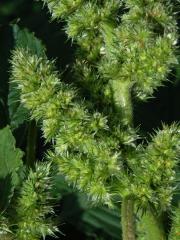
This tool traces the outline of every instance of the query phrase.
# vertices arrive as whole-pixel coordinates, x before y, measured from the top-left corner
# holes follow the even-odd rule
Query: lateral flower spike
[[[16,82],[21,92],[21,100],[24,104],[31,112],[32,119],[41,120],[42,124],[42,128],[44,136],[47,141],[54,140],[55,144],[55,152],[50,154],[52,159],[58,164],[60,172],[64,174],[69,182],[75,184],[78,188],[87,193],[97,202],[101,201],[111,205],[111,186],[121,170],[121,165],[119,161],[119,155],[115,153],[118,151],[118,141],[108,135],[108,129],[105,117],[99,113],[89,114],[84,104],[80,101],[76,95],[76,91],[70,86],[61,82],[57,72],[54,67],[54,62],[50,61],[45,57],[43,58],[31,53],[28,49],[19,48],[13,52],[12,63],[12,81]],[[99,182],[98,188],[95,183]]]
[[[44,240],[47,235],[55,236],[55,233],[59,231],[51,219],[51,215],[54,215],[51,195],[53,186],[52,175],[51,163],[37,163],[34,171],[30,170],[27,180],[23,184],[20,193],[20,195],[17,201],[16,211],[17,215],[17,224],[16,239],[21,240],[40,239],[42,236]]]

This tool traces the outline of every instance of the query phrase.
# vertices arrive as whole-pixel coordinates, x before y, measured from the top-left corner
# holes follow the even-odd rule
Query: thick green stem
[[[132,126],[133,124],[133,112],[131,94],[131,83],[128,81],[122,81],[122,82],[118,80],[117,81],[113,80],[111,84],[113,92],[115,105],[117,109],[117,110],[120,114],[121,122],[126,126]]]
[[[123,240],[134,240],[136,239],[135,234],[135,224],[134,207],[134,200],[130,197],[126,197],[122,200],[121,211],[121,216]]]
[[[32,167],[33,167],[36,159],[36,146],[37,132],[36,123],[35,121],[31,121],[28,127],[27,143],[26,152],[26,160],[27,166]]]
[[[121,121],[124,125],[128,127],[132,127],[133,125],[133,112],[131,94],[131,83],[128,81],[121,81],[123,82],[116,80],[118,81],[112,81],[112,87],[114,95],[114,99],[117,109],[120,114]],[[134,199],[130,196],[128,196],[123,199],[122,198],[121,212],[122,230],[123,236],[123,240],[135,240],[135,226],[134,205]]]

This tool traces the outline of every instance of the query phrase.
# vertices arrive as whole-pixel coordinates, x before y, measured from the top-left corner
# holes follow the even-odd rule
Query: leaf
[[[20,124],[24,124],[23,123],[28,117],[29,116],[28,111],[23,105],[20,101],[20,94],[19,89],[17,89],[16,83],[10,82],[9,86],[8,103],[9,109],[8,107],[9,113],[10,122],[11,128],[12,130],[17,129]]]
[[[73,191],[73,189],[69,186],[68,185],[63,176],[59,174],[55,174],[53,177],[53,186],[51,194],[52,194],[53,198],[59,199],[68,194],[72,193]]]
[[[1,130],[0,131],[0,210],[5,210],[9,204],[14,192],[14,187],[18,184],[19,178],[18,173],[19,169],[23,166],[22,160],[23,152],[19,149],[15,148],[15,140],[13,136],[9,127],[10,126],[8,126]]]
[[[75,193],[71,193],[65,195],[62,200],[62,217],[65,221],[65,222],[69,223],[84,233],[88,236],[96,236],[92,239],[97,239],[101,236],[103,240],[109,239],[116,240],[120,239],[121,233],[120,221],[119,210],[115,209],[116,210],[109,209],[106,207],[96,207],[90,208],[90,203],[87,198],[84,194],[77,193],[73,192]]]
[[[34,33],[30,33],[27,29],[20,29],[17,24],[13,25],[13,33],[15,41],[15,44],[17,48],[22,48],[26,49],[28,48],[32,53],[42,57],[44,57],[46,49],[45,48],[41,41],[35,37]]]
[[[7,175],[12,174],[12,180],[16,180],[15,179],[16,174],[20,167],[22,167],[22,159],[23,153],[20,149],[16,148],[15,147],[15,140],[12,134],[9,125],[1,130],[0,131],[0,178],[5,178]]]
[[[84,213],[82,217],[83,224],[86,230],[89,228],[88,232],[89,231],[93,233],[96,230],[94,229],[99,229],[106,236],[110,236],[107,238],[114,239],[120,239],[121,234],[120,221],[119,215],[117,211],[105,208],[106,207],[98,207],[96,208],[95,208],[84,211]]]

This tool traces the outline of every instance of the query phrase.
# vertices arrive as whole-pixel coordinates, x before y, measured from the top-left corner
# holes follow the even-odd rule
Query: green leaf
[[[9,113],[10,122],[11,128],[12,130],[16,129],[21,124],[27,119],[28,119],[29,114],[27,113],[29,112],[23,105],[20,101],[20,96],[19,89],[17,89],[16,83],[10,82],[9,89],[8,99],[8,103],[9,109],[8,107]]]
[[[99,239],[107,240],[105,239],[119,240],[121,237],[121,231],[120,222],[119,209],[109,209],[106,207],[93,207],[84,194],[73,192],[75,193],[70,193],[63,196],[62,201],[62,217],[65,222],[69,223],[81,231],[87,236],[93,237],[92,239]]]
[[[54,176],[53,177],[53,186],[51,194],[52,194],[53,198],[59,199],[66,195],[67,195],[73,192],[73,189],[69,186],[68,185],[63,176],[59,174],[58,174]]]
[[[96,207],[98,208],[94,208],[84,211],[82,218],[83,224],[86,230],[93,233],[95,230],[96,229],[97,229],[103,233],[104,233],[104,236],[108,236],[108,238],[113,239],[120,239],[121,234],[120,221],[119,215],[117,211],[116,210],[112,210],[105,207]]]
[[[22,48],[30,50],[32,54],[35,54],[39,56],[39,57],[43,57],[45,54],[46,49],[45,48],[41,41],[35,37],[34,33],[30,33],[27,29],[21,29],[17,26],[19,25],[13,25],[13,33],[15,41],[15,44],[17,48]]]
[[[15,147],[15,140],[13,136],[9,126],[8,126],[0,130],[0,178],[5,178],[9,175],[13,176],[12,177],[12,181],[13,185],[16,185],[18,182],[18,177],[17,173],[19,169],[23,166],[22,159],[23,153],[20,149],[16,148]]]
[[[19,178],[18,173],[19,169],[23,166],[22,160],[23,152],[19,149],[15,148],[15,140],[12,134],[9,125],[1,130],[0,131],[0,209],[3,210],[7,207],[9,203],[14,191],[14,187],[18,184]]]

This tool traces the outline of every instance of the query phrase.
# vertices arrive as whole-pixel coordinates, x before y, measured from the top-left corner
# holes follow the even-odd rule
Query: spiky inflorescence
[[[16,219],[17,223],[16,225],[17,229],[14,234],[16,239],[21,240],[39,240],[42,236],[44,240],[47,235],[53,235],[57,232],[57,228],[51,219],[51,215],[54,214],[52,204],[53,201],[51,195],[52,188],[53,186],[51,177],[52,175],[51,163],[37,163],[34,171],[30,170],[27,180],[25,180],[20,190],[19,196],[17,200],[17,204],[15,208],[16,210]]]
[[[144,175],[144,179],[149,179],[149,183],[156,195],[154,198],[152,197],[153,202],[158,205],[159,209],[165,210],[168,207],[170,207],[173,194],[176,188],[176,174],[175,169],[176,171],[178,167],[178,163],[180,156],[180,129],[178,125],[173,124],[169,127],[165,125],[162,130],[157,131],[156,134],[152,138],[152,142],[148,146],[144,157],[142,160],[142,166],[144,169],[143,173]]]
[[[70,182],[74,184],[81,190],[85,191],[96,201],[101,201],[110,204],[111,200],[111,189],[113,181],[116,179],[117,175],[121,175],[121,164],[117,153],[118,147],[118,141],[108,135],[109,133],[106,118],[97,112],[91,114],[85,109],[85,105],[77,99],[76,91],[70,86],[63,84],[59,79],[57,73],[54,69],[53,63],[46,59],[30,53],[30,51],[22,49],[18,49],[13,53],[12,64],[12,78],[18,85],[21,91],[21,100],[27,108],[31,110],[32,117],[37,120],[42,119],[42,128],[44,136],[47,140],[55,140],[55,153],[51,155],[58,164],[60,170]]]
[[[55,236],[55,234],[58,230],[52,217],[54,217],[53,207],[54,199],[51,198],[53,183],[52,175],[53,175],[52,167],[50,162],[46,163],[36,163],[34,170],[30,170],[27,178],[17,192],[17,196],[16,200],[13,200],[14,204],[13,209],[11,205],[5,213],[5,218],[1,212],[0,219],[0,239],[5,240],[38,240],[42,238],[42,236],[44,240],[47,235]]]
[[[83,83],[87,90],[89,85],[93,97],[97,98],[103,95],[106,101],[111,101],[113,94],[113,101],[121,115],[121,123],[128,125],[131,120],[131,93],[142,100],[145,100],[152,95],[155,89],[160,86],[166,78],[170,70],[170,65],[177,63],[174,52],[177,39],[176,28],[176,22],[172,13],[170,3],[159,0],[154,0],[148,1],[140,0],[136,1],[132,0],[123,1],[119,0],[90,1],[76,0],[42,0],[47,4],[52,15],[53,19],[62,19],[66,21],[66,30],[68,37],[78,44],[78,58],[75,71],[81,80],[81,87]]]
[[[174,133],[179,129],[173,126],[158,132],[147,147],[136,147],[135,136],[130,134],[132,127],[132,94],[143,101],[151,96],[156,88],[161,85],[169,72],[170,66],[176,62],[174,55],[174,46],[176,42],[176,24],[172,16],[170,7],[162,1],[126,0],[123,9],[120,0],[101,1],[65,0],[43,0],[48,6],[53,18],[62,19],[67,22],[66,31],[69,37],[76,42],[79,47],[75,68],[75,76],[80,79],[81,86],[90,92],[92,102],[107,103],[105,115],[108,115],[109,131],[107,129],[106,119],[100,113],[89,114],[84,104],[79,101],[73,88],[60,82],[51,62],[44,57],[39,57],[24,49],[18,49],[14,52],[12,62],[13,80],[17,82],[22,93],[21,100],[32,113],[33,118],[42,120],[42,127],[45,138],[55,140],[55,152],[49,154],[58,164],[60,171],[81,190],[87,192],[96,202],[100,201],[111,204],[111,196],[115,191],[124,198],[129,197],[139,200],[140,204],[146,207],[150,203],[163,209],[169,206],[172,195],[174,183],[174,171],[176,164],[176,158],[179,153],[179,133]],[[123,141],[129,137],[132,148],[123,145],[122,153],[119,150],[120,139],[123,135]],[[119,126],[128,133],[124,136]],[[156,164],[157,158],[162,165]],[[162,187],[168,189],[162,193]],[[107,133],[111,133],[111,137],[107,137]]]
[[[96,202],[101,201],[111,205],[111,197],[114,193],[114,189],[118,184],[118,194],[122,196],[132,195],[139,200],[142,205],[147,206],[148,202],[155,204],[155,206],[160,205],[163,209],[169,206],[173,192],[174,172],[176,165],[176,159],[179,154],[179,129],[175,124],[170,127],[165,127],[154,136],[152,141],[147,148],[135,148],[126,155],[116,154],[120,152],[118,139],[116,139],[115,134],[108,137],[109,132],[105,117],[98,113],[91,114],[85,109],[85,105],[78,100],[75,90],[72,87],[62,83],[59,79],[56,71],[54,70],[53,63],[46,59],[30,53],[28,50],[18,49],[13,53],[12,64],[12,75],[13,81],[17,82],[21,92],[21,99],[27,108],[31,110],[32,117],[37,120],[41,119],[43,132],[46,139],[55,141],[55,152],[49,154],[58,165],[60,171],[66,176],[67,180],[77,186],[79,190],[84,191],[90,195]],[[129,170],[126,172],[122,163],[126,164]],[[165,187],[166,191],[162,191]]]
[[[21,100],[31,112],[33,118],[42,120],[42,127],[44,135],[47,140],[55,140],[55,153],[50,154],[58,164],[61,171],[69,181],[73,183],[81,190],[85,191],[96,201],[102,201],[110,204],[111,195],[115,185],[124,186],[121,195],[133,194],[143,202],[160,202],[159,182],[154,186],[152,176],[148,175],[148,172],[155,162],[155,158],[153,154],[155,142],[151,144],[145,149],[136,148],[134,142],[134,135],[129,134],[129,126],[132,122],[131,89],[138,89],[137,96],[141,91],[147,96],[160,84],[174,59],[173,47],[176,33],[176,27],[173,19],[169,14],[169,9],[160,2],[126,1],[128,12],[123,15],[120,27],[117,20],[120,1],[89,2],[77,1],[71,2],[67,1],[46,1],[54,18],[62,17],[67,20],[67,34],[77,41],[82,51],[85,39],[90,37],[94,39],[96,31],[101,40],[99,45],[89,42],[93,49],[99,47],[100,57],[96,66],[95,76],[101,73],[101,80],[106,77],[114,90],[115,104],[119,105],[122,115],[120,121],[128,127],[128,133],[121,142],[120,139],[124,132],[118,129],[119,123],[108,131],[106,120],[100,113],[89,114],[84,105],[77,97],[76,91],[70,86],[63,84],[59,79],[52,62],[48,61],[45,56],[37,56],[34,52],[20,48],[13,52],[12,67],[13,81],[17,82],[21,91]],[[87,64],[95,64],[95,59],[89,58],[87,54],[82,54],[85,60],[81,66],[83,79],[92,78],[95,87],[102,88],[92,73]],[[119,151],[119,144],[129,135],[130,143],[134,144],[132,152],[128,156],[120,154],[126,169],[125,174],[120,162]],[[158,169],[155,174],[159,175],[160,181],[167,182],[171,185],[172,179],[166,179],[162,173],[163,169]],[[172,190],[168,189],[167,198],[162,196],[162,205],[168,206]],[[143,160],[133,166],[131,158]],[[138,180],[138,172],[143,170],[148,169]],[[163,151],[158,153],[163,162]],[[152,59],[152,52],[156,49],[154,55],[158,55]],[[147,75],[150,76],[149,85],[147,85]],[[115,180],[123,178],[123,184]],[[171,173],[172,178],[174,166],[172,163]],[[167,147],[167,154],[171,151],[171,147]],[[91,53],[91,49],[86,49],[87,53]],[[170,137],[167,132],[164,137]],[[172,149],[175,155],[177,150]],[[107,136],[111,131],[111,137]],[[92,86],[91,81],[87,84]],[[172,157],[167,155],[168,160]],[[109,66],[104,67],[108,62]],[[161,12],[156,12],[160,8]],[[84,21],[86,16],[88,21]],[[143,83],[147,87],[142,87]],[[175,162],[174,157],[171,161]],[[139,12],[142,7],[143,11]]]
[[[144,100],[151,96],[156,88],[161,85],[166,78],[172,64],[177,63],[174,53],[174,51],[177,39],[176,26],[176,22],[171,12],[171,6],[158,0],[146,1],[142,0],[138,1],[130,0],[125,1],[125,6],[128,11],[122,17],[120,26],[115,29],[114,30],[112,25],[105,25],[103,30],[105,42],[105,55],[102,60],[102,65],[100,64],[101,73],[111,80],[116,87],[112,86],[115,92],[115,97],[121,89],[121,85],[126,84],[139,99]]]
[[[139,156],[137,152],[137,154],[129,158],[129,163],[133,171],[132,178],[130,176],[129,185],[133,186],[129,188],[129,192],[140,200],[140,204],[146,206],[148,202],[154,205],[157,209],[162,211],[169,207],[171,203],[172,197],[176,188],[176,174],[175,170],[177,169],[178,162],[180,155],[180,127],[174,124],[171,127],[165,126],[164,125],[163,129],[156,132],[156,135],[152,136],[152,142],[150,142],[146,148],[140,149]],[[132,181],[135,184],[131,184]]]

